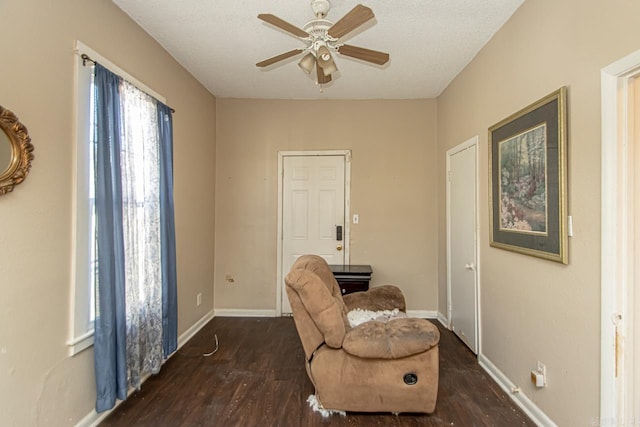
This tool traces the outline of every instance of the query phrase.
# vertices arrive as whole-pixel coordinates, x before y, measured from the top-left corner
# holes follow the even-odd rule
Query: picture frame
[[[489,128],[489,193],[490,215],[490,246],[568,264],[567,197],[567,119],[566,107],[567,87],[562,87]]]

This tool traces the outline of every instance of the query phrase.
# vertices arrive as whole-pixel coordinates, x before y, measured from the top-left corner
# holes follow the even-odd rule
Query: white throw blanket
[[[391,319],[407,317],[406,313],[402,312],[398,309],[377,311],[366,310],[358,308],[349,311],[347,317],[352,328],[362,323],[373,320],[380,321],[386,323]]]
[[[315,395],[310,395],[307,400],[311,408],[316,412],[320,412],[322,416],[326,418],[334,414],[339,414],[343,416],[347,416],[345,411],[325,409]]]

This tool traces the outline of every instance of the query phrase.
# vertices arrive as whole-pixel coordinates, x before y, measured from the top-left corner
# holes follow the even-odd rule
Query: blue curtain
[[[138,337],[127,337],[127,332],[130,328],[136,334],[137,329],[128,326],[127,287],[126,278],[125,235],[123,215],[123,199],[121,151],[124,144],[121,106],[122,98],[120,92],[123,79],[96,63],[94,82],[95,110],[95,169],[97,240],[98,264],[96,286],[96,313],[94,339],[94,353],[97,396],[96,401],[96,411],[101,412],[113,408],[117,399],[126,400],[132,374],[127,348]],[[176,256],[173,186],[173,145],[171,108],[157,101],[160,186],[160,221],[162,296],[162,353],[165,359],[177,349],[177,289]]]
[[[124,250],[122,207],[122,191],[120,173],[121,125],[119,85],[122,79],[97,63],[95,69],[95,124],[96,128],[95,165],[96,209],[97,226],[98,270],[96,301],[96,314],[94,340],[94,352],[97,395],[95,411],[99,412],[113,408],[116,398],[123,400],[127,397],[126,334]]]
[[[177,284],[176,261],[175,225],[174,216],[173,183],[173,149],[172,112],[170,108],[162,103],[158,102],[158,122],[160,145],[160,220],[162,248],[161,252],[162,266],[162,294],[163,316],[163,352],[165,359],[177,349]]]

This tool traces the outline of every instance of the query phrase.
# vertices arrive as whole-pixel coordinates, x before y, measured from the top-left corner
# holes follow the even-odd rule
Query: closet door
[[[448,273],[449,295],[449,315],[450,327],[476,355],[478,351],[478,280],[477,257],[477,197],[476,192],[477,186],[476,163],[477,137],[447,153],[448,175],[447,197],[448,203]]]

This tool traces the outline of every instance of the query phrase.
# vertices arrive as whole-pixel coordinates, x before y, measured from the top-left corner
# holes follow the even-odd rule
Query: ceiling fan
[[[341,38],[375,17],[371,8],[359,4],[334,24],[325,18],[330,8],[329,0],[311,0],[311,7],[316,17],[305,24],[301,29],[271,14],[259,14],[258,18],[291,34],[305,42],[307,46],[303,48],[298,48],[267,59],[256,64],[259,67],[266,67],[275,63],[299,54],[306,52],[305,56],[297,64],[309,75],[315,67],[317,76],[317,84],[326,84],[332,80],[332,74],[338,70],[331,53],[331,51],[378,65],[383,65],[389,61],[389,54],[346,44],[339,42]]]

